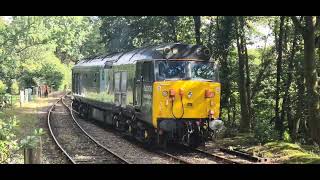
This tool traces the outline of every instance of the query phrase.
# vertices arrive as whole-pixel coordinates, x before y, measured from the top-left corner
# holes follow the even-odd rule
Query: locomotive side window
[[[114,73],[114,80],[115,84],[114,88],[115,92],[121,91],[120,90],[120,82],[121,72],[118,72]]]
[[[142,74],[141,69],[141,64],[139,61],[136,65],[136,79],[137,81],[141,81]]]
[[[72,91],[74,94],[75,91],[75,87],[74,89],[75,83],[75,78],[73,70],[72,73]]]
[[[106,79],[105,78],[105,70],[102,70],[102,80]]]
[[[127,90],[127,72],[122,72],[121,83],[121,92],[126,92]]]
[[[94,76],[94,82],[98,81],[97,80],[97,73],[95,73]]]

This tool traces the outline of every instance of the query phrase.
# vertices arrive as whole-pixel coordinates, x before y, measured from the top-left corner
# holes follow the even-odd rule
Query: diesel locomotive
[[[86,59],[80,61],[72,68],[72,78],[73,108],[79,112],[80,116],[86,119],[93,119],[112,126],[117,129],[131,135],[141,142],[148,144],[156,144],[164,146],[169,142],[188,144],[195,147],[201,145],[213,135],[222,122],[220,119],[220,93],[221,85],[219,82],[219,72],[218,67],[210,58],[210,51],[205,47],[198,45],[191,45],[179,43],[172,43],[155,46],[150,46],[127,52],[109,54]]]

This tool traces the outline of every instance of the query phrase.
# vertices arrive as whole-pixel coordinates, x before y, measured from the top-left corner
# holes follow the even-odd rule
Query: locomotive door
[[[136,109],[137,109],[144,113],[144,119],[150,119],[151,117],[151,112],[152,92],[152,86],[154,79],[154,73],[153,63],[150,61],[146,62],[138,62],[136,66],[137,66],[136,73],[136,96],[135,105]]]
[[[82,95],[81,94],[81,82],[80,73],[75,73],[75,90],[76,94]]]
[[[119,106],[125,107],[127,102],[127,72],[123,71],[121,72],[116,72],[114,73],[115,87],[115,103],[118,107]]]
[[[142,71],[141,73],[142,64],[141,62],[137,62],[136,67],[135,84],[135,93],[134,104],[136,108],[140,110],[142,101],[141,94],[142,96],[142,89],[143,91],[142,86],[143,88],[142,83],[142,79],[143,81],[142,75]]]

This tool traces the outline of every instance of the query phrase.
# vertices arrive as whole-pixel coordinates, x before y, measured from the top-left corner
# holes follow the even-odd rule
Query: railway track
[[[196,148],[192,148],[184,145],[177,145],[177,147],[168,151],[160,151],[159,153],[181,162],[185,164],[196,164],[200,162],[202,164],[242,164],[265,163],[269,163],[271,159],[259,157],[244,152],[222,148],[221,148],[217,150],[213,153],[208,152],[204,150]],[[191,160],[196,157],[199,157],[203,160]]]
[[[177,161],[179,161],[184,164],[241,164],[237,161],[235,161],[225,157],[215,154],[209,153],[205,151],[198,149],[193,148],[183,145],[174,145],[174,146],[170,148],[165,151],[158,151],[158,153],[162,154],[176,160]]]
[[[250,154],[242,151],[237,150],[233,150],[225,148],[220,148],[220,151],[233,155],[241,157],[248,160],[249,161],[257,163],[263,163],[268,162],[266,163],[270,162],[270,159],[268,158],[264,158],[253,155]]]
[[[70,163],[77,164],[130,164],[129,162],[98,142],[92,137],[83,129],[81,127],[75,119],[70,108],[63,102],[64,96],[63,96],[50,108],[48,113],[47,120],[48,125],[50,133],[58,147],[59,147]]]
[[[215,154],[209,153],[205,151],[199,149],[191,148],[190,148],[191,150],[203,155],[207,157],[211,157],[219,162],[223,163],[224,164],[242,164],[237,161],[230,159],[230,158]],[[189,148],[188,146],[187,148]]]
[[[238,151],[224,149],[222,148],[217,151],[217,153],[210,153],[200,149],[195,149],[184,145],[177,147],[179,148],[175,148],[168,151],[154,151],[157,153],[164,157],[165,157],[176,163],[183,164],[238,164],[242,164],[258,162],[262,162],[265,161],[260,159],[262,158],[252,156],[243,152],[236,152]],[[72,117],[77,124],[87,135],[89,137],[93,138],[86,132],[83,129],[75,119],[72,113],[71,114]],[[72,104],[71,102],[70,107],[64,104],[69,110],[71,112],[74,112],[78,114],[78,112],[72,109]],[[123,138],[127,139],[126,136],[120,133]],[[99,141],[94,140],[99,144]],[[120,132],[116,132],[117,135]],[[132,142],[132,141],[132,139],[128,141]],[[197,160],[191,160],[195,158]],[[65,102],[62,100],[63,104]]]
[[[145,147],[140,143],[138,142],[130,136],[126,134],[120,132],[113,129],[111,129],[107,128],[109,132],[109,129],[111,132],[133,144],[137,145],[137,146],[146,150],[149,152],[152,152],[160,155],[161,156],[166,158],[167,159],[168,159],[174,163],[183,164],[189,164],[191,163],[181,158],[179,158],[168,153],[163,151],[156,151],[156,152]],[[79,112],[78,112],[71,108],[72,107],[72,103],[71,103],[69,108],[76,114],[79,115]]]

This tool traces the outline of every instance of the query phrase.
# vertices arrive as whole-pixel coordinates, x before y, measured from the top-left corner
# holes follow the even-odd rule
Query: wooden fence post
[[[28,147],[29,148],[24,148],[24,164],[41,164],[42,162],[42,144],[41,137],[39,137],[39,142],[37,147],[30,148]]]

